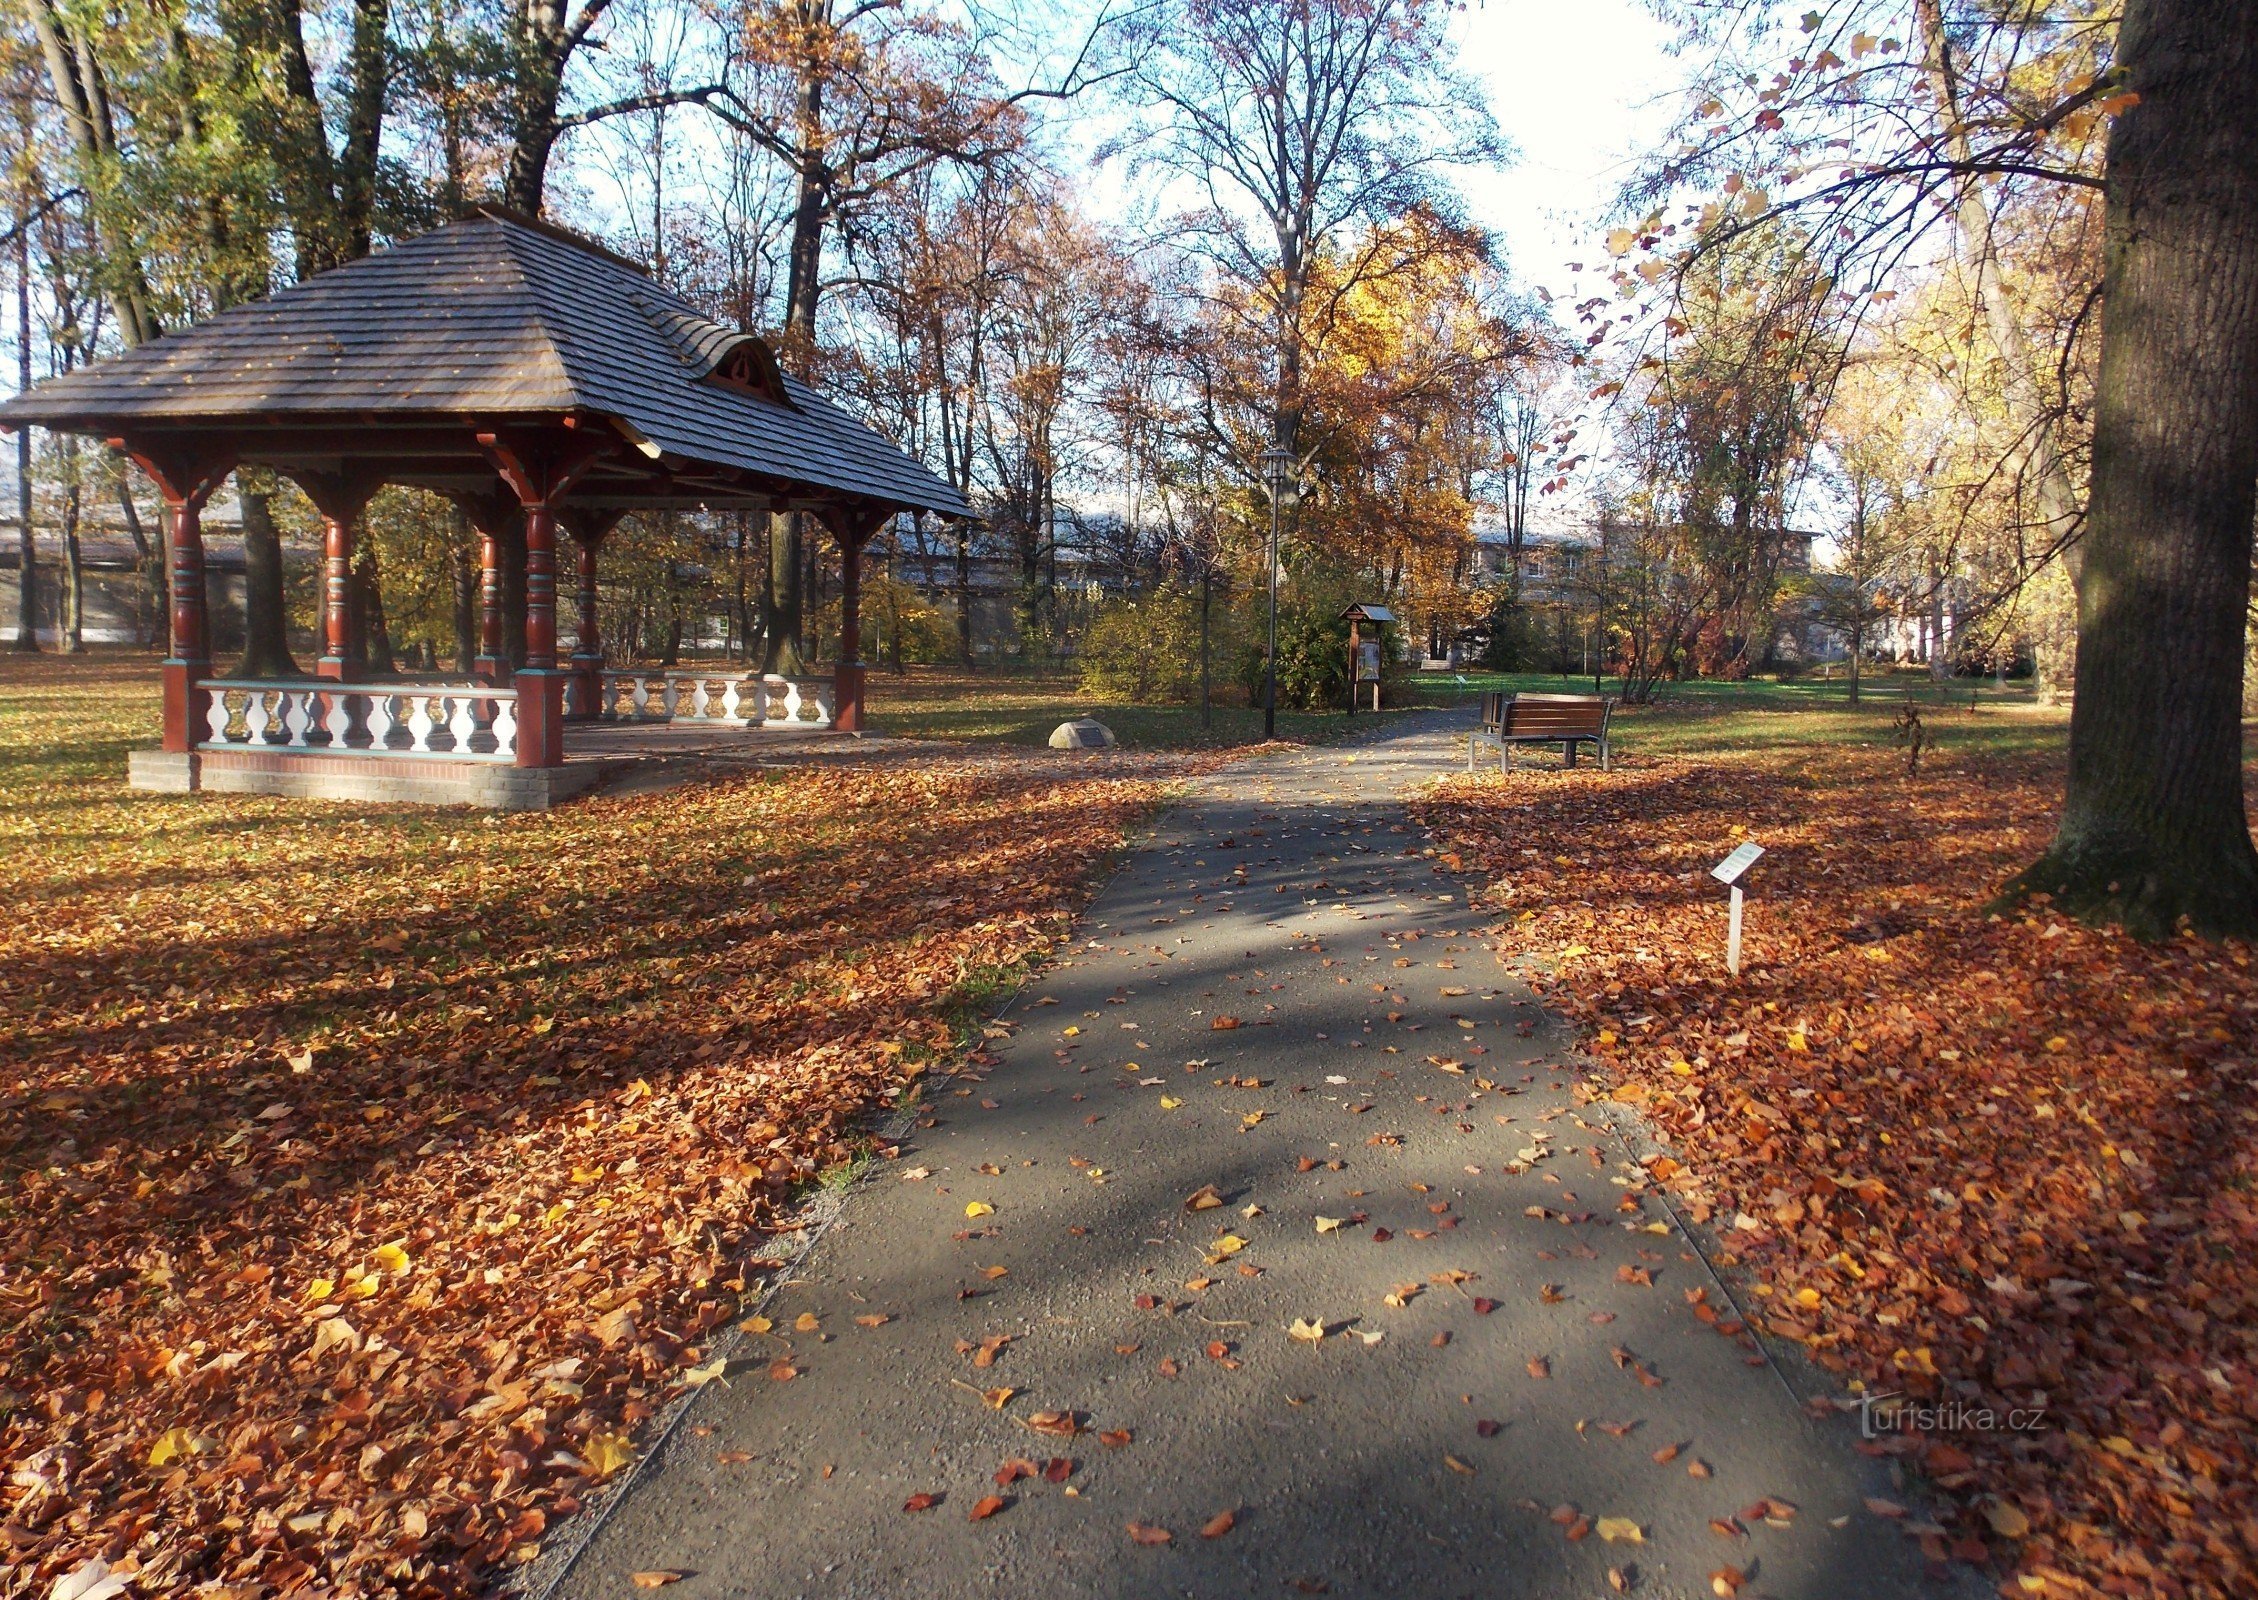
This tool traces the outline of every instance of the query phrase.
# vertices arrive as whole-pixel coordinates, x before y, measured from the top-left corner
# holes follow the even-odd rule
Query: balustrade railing
[[[831,677],[790,677],[739,671],[672,670],[606,670],[597,714],[606,720],[812,731],[831,727],[836,711],[835,687]],[[577,693],[571,703],[577,712]]]
[[[513,689],[459,684],[390,683],[353,685],[321,680],[209,680],[196,684],[206,697],[203,750],[271,750],[501,762],[515,761],[518,730],[517,692]]]

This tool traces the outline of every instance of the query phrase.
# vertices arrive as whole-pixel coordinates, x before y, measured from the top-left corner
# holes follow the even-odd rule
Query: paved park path
[[[1899,1493],[1838,1424],[1810,1423],[1775,1374],[1695,1315],[1723,1293],[1657,1204],[1621,1205],[1640,1171],[1573,1103],[1568,1039],[1485,949],[1464,885],[1422,858],[1398,797],[1458,761],[1464,716],[1398,720],[1380,743],[1252,758],[1203,781],[1139,844],[1088,911],[1070,957],[1018,997],[985,1074],[935,1084],[927,1121],[851,1195],[731,1369],[701,1392],[554,1591],[573,1600],[627,1600],[635,1571],[680,1571],[666,1597],[1196,1596],[1602,1596],[1617,1574],[1635,1595],[1707,1596],[1718,1568],[1743,1568],[1748,1596],[1868,1597],[1920,1591],[1918,1550],[1861,1501]],[[1292,1336],[1297,1318],[1323,1324],[1319,1342]],[[998,1486],[1015,1457],[1039,1472]],[[1204,1187],[1223,1203],[1186,1209]]]

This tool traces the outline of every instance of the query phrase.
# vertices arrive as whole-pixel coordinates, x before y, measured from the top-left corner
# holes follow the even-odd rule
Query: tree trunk
[[[284,564],[279,534],[272,516],[270,493],[245,487],[239,475],[237,486],[242,528],[245,571],[243,595],[245,628],[243,657],[235,669],[235,676],[247,678],[299,676],[299,669],[290,652],[286,634]]]
[[[2013,887],[2019,893],[2045,892],[2082,917],[2119,919],[2139,937],[2167,937],[2182,920],[2212,934],[2258,933],[2258,867],[2243,800],[2241,690],[2258,466],[2258,117],[2258,33],[2248,0],[2131,0],[2120,28],[2118,58],[2139,101],[2118,118],[2108,145],[2102,346],[2096,390],[2091,498],[2078,591],[2079,637],[2067,794],[2055,844]]]
[[[476,627],[478,594],[481,578],[478,561],[478,542],[458,504],[451,507],[451,529],[453,536],[453,596],[452,617],[455,648],[455,671],[466,676],[474,672],[478,645]]]
[[[37,566],[33,509],[31,431],[28,426],[16,429],[17,494],[19,522],[18,567],[18,632],[16,650],[37,652],[36,611]],[[18,392],[29,392],[32,379],[32,347],[30,307],[29,207],[19,208],[17,250]]]
[[[1863,637],[1863,616],[1854,612],[1850,630],[1850,646],[1848,662],[1848,688],[1847,703],[1853,709],[1860,705],[1860,697]],[[1854,605],[1862,605],[1863,596],[1854,596]]]
[[[971,519],[959,518],[953,525],[955,552],[955,606],[962,664],[969,670],[974,664],[971,591]]]
[[[763,667],[766,672],[793,675],[804,671],[803,639],[804,617],[804,514],[792,512],[772,515],[770,539],[768,633],[763,652]]]
[[[828,176],[822,132],[824,65],[812,59],[803,65],[799,89],[797,166],[798,186],[788,258],[786,319],[782,355],[786,364],[803,379],[812,377],[821,276],[822,233],[827,219]],[[804,649],[806,536],[804,515],[794,512],[776,515],[771,522],[771,574],[774,594],[764,664],[767,671],[790,675],[805,671]]]
[[[60,635],[63,654],[78,654],[84,651],[84,576],[79,531],[81,506],[79,485],[74,481],[66,489],[62,514],[62,531],[64,550],[64,578]]]

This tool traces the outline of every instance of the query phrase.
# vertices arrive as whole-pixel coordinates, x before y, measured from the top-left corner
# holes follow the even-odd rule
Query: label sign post
[[[1726,960],[1729,974],[1739,975],[1742,935],[1744,894],[1739,879],[1765,853],[1763,847],[1753,842],[1744,842],[1711,870],[1711,876],[1730,887],[1730,905]]]

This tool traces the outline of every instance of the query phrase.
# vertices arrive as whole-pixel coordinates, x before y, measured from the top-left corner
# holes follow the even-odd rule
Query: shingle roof
[[[0,422],[106,433],[216,425],[235,419],[341,424],[509,419],[596,413],[621,420],[667,463],[715,464],[900,508],[962,516],[968,508],[953,488],[870,427],[787,375],[787,405],[706,376],[753,335],[719,326],[612,254],[556,230],[486,210],[35,388],[0,407]]]

